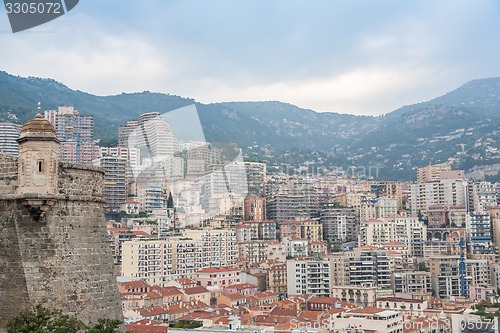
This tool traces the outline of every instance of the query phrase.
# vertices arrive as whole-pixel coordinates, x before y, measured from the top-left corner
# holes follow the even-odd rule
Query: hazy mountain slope
[[[16,115],[21,123],[33,117],[33,113],[36,109],[36,105],[40,100],[43,109],[54,109],[62,105],[72,105],[82,113],[95,115],[95,130],[97,138],[111,138],[116,137],[117,128],[128,120],[135,118],[142,113],[152,111],[164,112],[195,103],[193,100],[176,96],[148,92],[116,95],[117,96],[97,96],[71,89],[55,80],[29,77],[25,78],[11,75],[0,71],[0,120],[13,120],[9,113]]]
[[[354,146],[361,156],[355,160],[361,163],[380,163],[387,171],[392,168],[394,177],[400,177],[404,175],[410,175],[417,166],[448,161],[450,158],[456,161],[456,167],[468,169],[475,165],[493,164],[499,162],[499,155],[494,151],[500,148],[498,140],[500,125],[500,78],[491,78],[480,80],[473,80],[454,90],[442,96],[426,102],[404,107],[382,117],[380,126],[369,132],[358,142]]]
[[[41,101],[44,109],[53,109],[63,105],[71,105],[82,112],[95,115],[96,137],[108,141],[116,139],[117,128],[128,120],[136,118],[144,112],[157,111],[161,113],[196,103],[206,138],[211,141],[227,141],[237,143],[251,159],[265,161],[277,165],[284,164],[290,167],[308,166],[331,169],[336,166],[378,167],[380,178],[414,178],[416,168],[426,164],[446,161],[451,158],[458,167],[470,168],[475,165],[499,163],[500,93],[500,78],[473,80],[442,96],[427,102],[406,106],[380,117],[358,116],[334,113],[319,113],[289,104],[274,101],[264,102],[228,102],[203,105],[189,98],[149,92],[129,93],[112,96],[97,96],[69,88],[51,79],[29,78],[18,77],[0,71],[0,120],[23,122],[33,117],[37,102]]]
[[[235,140],[239,143],[264,145],[272,142],[276,148],[287,149],[331,150],[335,147],[343,146],[351,140],[357,138],[360,134],[376,127],[378,119],[374,117],[349,115],[334,113],[318,113],[314,111],[300,108],[290,104],[273,101],[271,102],[232,102],[212,104],[200,108],[210,110],[211,115],[219,115],[204,120],[219,129],[223,128],[227,136],[226,139]],[[240,124],[230,129],[231,125]]]

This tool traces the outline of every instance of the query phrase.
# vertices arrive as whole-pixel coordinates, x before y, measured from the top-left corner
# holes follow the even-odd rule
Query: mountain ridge
[[[347,168],[351,166],[376,166],[381,171],[380,178],[413,179],[418,166],[434,163],[452,161],[456,167],[470,168],[476,165],[494,164],[499,162],[497,141],[500,115],[500,78],[475,79],[445,94],[425,102],[405,106],[384,115],[376,116],[342,114],[335,112],[320,112],[277,101],[224,102],[205,104],[197,102],[192,98],[147,91],[104,96],[97,96],[78,90],[74,90],[52,79],[16,76],[0,71],[0,120],[23,122],[33,117],[36,102],[42,101],[44,109],[54,109],[62,105],[72,105],[83,113],[93,114],[95,121],[95,135],[104,144],[111,144],[116,141],[118,127],[143,113],[153,111],[166,112],[188,105],[196,104],[205,135],[209,141],[231,141],[242,147],[247,159],[264,161],[272,165],[283,165],[294,170],[303,170],[304,166],[332,170],[336,167]]]

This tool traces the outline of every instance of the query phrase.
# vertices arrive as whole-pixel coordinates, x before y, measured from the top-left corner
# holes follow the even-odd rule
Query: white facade
[[[380,309],[369,307],[368,308],[352,310],[344,313],[342,318],[331,318],[331,330],[342,332],[357,332],[370,331],[380,333],[403,333],[403,321],[401,313],[397,311]]]
[[[370,245],[376,246],[379,245],[383,245],[389,242],[399,242],[407,244],[410,256],[424,257],[424,244],[426,237],[426,227],[424,223],[419,221],[417,217],[397,216],[391,216],[393,217],[381,218],[374,220],[362,221],[361,223],[359,237],[359,246]]]
[[[486,182],[477,182],[470,184],[469,191],[470,199],[470,210],[477,214],[483,214],[487,213],[488,208],[496,205],[497,201],[495,185],[490,182]]]
[[[287,256],[292,257],[306,257],[309,255],[308,250],[308,241],[305,239],[297,240],[293,240],[286,238],[282,241],[287,245]]]
[[[118,146],[116,147],[100,147],[100,156],[98,157],[110,156],[123,158],[127,160],[129,167],[134,168],[140,166],[140,150],[135,148],[122,147]]]
[[[432,292],[432,285],[431,281],[432,277],[430,272],[420,271],[414,272],[399,272],[392,274],[392,288],[394,292],[400,294],[404,294],[425,293]]]
[[[13,123],[5,122],[0,122],[0,152],[4,154],[14,156],[18,156],[19,150],[19,146],[16,140],[20,136],[21,125]]]
[[[412,184],[410,187],[409,205],[412,214],[416,214],[419,212],[425,214],[429,206],[440,205],[444,205],[448,207],[453,206],[459,206],[468,207],[468,182],[466,179],[450,178],[421,183]]]
[[[122,244],[122,276],[145,279],[148,284],[161,284],[177,278],[184,277],[195,279],[199,270],[210,266],[235,266],[237,252],[234,231],[228,230],[186,230],[184,236],[170,237],[163,239],[133,239]]]
[[[329,297],[331,292],[330,275],[330,263],[328,260],[292,259],[287,261],[287,291],[288,295],[296,295],[309,294],[317,296],[322,296]]]

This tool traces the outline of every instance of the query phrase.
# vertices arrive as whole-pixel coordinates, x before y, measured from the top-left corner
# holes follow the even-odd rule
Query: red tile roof
[[[273,316],[279,316],[296,317],[298,312],[297,310],[291,309],[284,309],[279,307],[275,307],[269,314]]]
[[[162,295],[163,297],[180,296],[182,295],[182,292],[178,289],[175,287],[168,287],[152,286],[151,289],[152,290]]]
[[[127,199],[126,201],[125,199],[125,202],[122,203],[135,204],[140,204],[140,203],[136,201],[131,199]]]
[[[162,298],[163,296],[159,293],[155,291],[151,291],[146,293],[147,298],[153,299],[156,298]]]
[[[126,282],[120,282],[117,284],[127,290],[134,289],[148,288],[150,287],[149,284],[148,284],[143,281],[130,281]]]
[[[204,287],[200,286],[196,286],[196,287],[187,288],[183,289],[183,292],[187,295],[191,295],[203,293],[209,293],[209,290]]]
[[[331,297],[326,297],[314,296],[309,299],[308,303],[312,303],[327,304],[333,304],[339,302],[340,300],[339,298]]]
[[[230,299],[231,300],[235,300],[246,299],[246,296],[242,295],[238,293],[233,294],[224,295],[222,295]]]
[[[229,318],[225,316],[224,316],[222,317],[221,317],[214,322],[215,325],[229,325]]]
[[[273,298],[278,296],[278,295],[270,291],[266,291],[264,292],[260,292],[255,294],[254,296],[259,299],[268,298]]]
[[[284,324],[290,321],[290,318],[288,317],[271,316],[265,315],[258,315],[253,318],[253,320],[256,325],[271,326],[273,326],[277,324]]]
[[[154,306],[152,307],[139,309],[139,311],[140,315],[144,317],[155,316],[165,314],[167,313],[167,310],[165,308],[158,306]]]
[[[182,285],[189,285],[196,284],[196,281],[192,280],[188,278],[179,278],[174,280]]]
[[[268,269],[273,270],[285,270],[287,269],[286,264],[277,264],[272,266]]]
[[[332,308],[328,310],[328,313],[331,314],[338,314],[346,311],[346,309],[341,307],[337,308]]]
[[[126,325],[126,332],[135,333],[168,333],[168,324],[152,320],[144,319],[137,322]]]
[[[395,245],[402,246],[406,246],[405,244],[400,242],[395,241],[392,241],[388,242],[382,245],[385,245],[383,246],[390,245]]]
[[[246,302],[249,303],[254,303],[259,301],[259,299],[253,296],[250,296],[246,297]]]
[[[132,230],[133,233],[137,236],[151,236],[151,235],[143,231],[139,230]]]
[[[322,314],[322,312],[320,311],[316,311],[304,310],[296,317],[299,318],[305,321],[315,321],[319,320]]]
[[[302,223],[302,221],[283,221],[278,224],[282,225],[298,225]]]
[[[365,223],[369,222],[367,223],[375,222],[379,223],[383,223],[386,222],[381,220],[375,219],[369,219],[361,221],[361,223]]]
[[[186,313],[190,312],[190,309],[186,307],[184,303],[180,303],[182,304],[173,304],[168,306],[166,310],[166,313],[170,314],[179,313]]]
[[[180,320],[195,320],[212,319],[218,317],[218,315],[217,314],[213,312],[201,311],[195,311],[193,312],[185,315],[177,319]]]
[[[227,288],[244,289],[253,288],[257,288],[257,286],[253,284],[247,283],[241,283],[237,284],[234,284],[227,287]]]
[[[421,304],[425,302],[424,301],[419,299],[414,299],[395,297],[385,297],[383,298],[377,298],[377,301],[384,302],[400,302],[413,303],[417,303]]]

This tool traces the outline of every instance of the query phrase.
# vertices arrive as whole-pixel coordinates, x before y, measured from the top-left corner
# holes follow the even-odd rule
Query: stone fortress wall
[[[41,303],[49,307],[59,308],[67,313],[76,315],[86,323],[94,322],[99,318],[110,318],[123,319],[116,281],[113,272],[113,262],[105,228],[102,190],[103,172],[96,168],[59,163],[58,168],[57,191],[53,194],[16,194],[18,179],[18,167],[17,158],[0,154],[0,332],[4,331],[8,320],[30,306]],[[35,207],[41,202],[46,206],[43,213]]]

